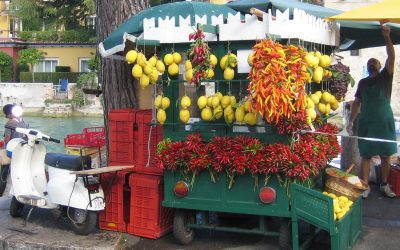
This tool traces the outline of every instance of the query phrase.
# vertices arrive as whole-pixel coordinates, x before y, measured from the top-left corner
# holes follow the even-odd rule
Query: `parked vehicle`
[[[10,207],[10,214],[13,218],[21,216],[22,211],[25,206],[37,207],[47,209],[52,209],[54,214],[67,217],[73,230],[80,235],[86,235],[92,232],[95,228],[97,224],[98,212],[104,209],[105,205],[104,198],[104,194],[97,178],[91,175],[77,176],[69,172],[83,170],[90,168],[91,164],[91,160],[90,156],[71,155],[56,153],[46,153],[46,147],[43,141],[59,143],[60,141],[49,136],[37,130],[31,129],[16,128],[8,127],[14,129],[18,132],[26,135],[27,140],[17,138],[10,141],[7,145],[7,153],[11,159],[11,173],[12,187],[11,192],[13,196]],[[30,211],[27,218],[29,219]]]

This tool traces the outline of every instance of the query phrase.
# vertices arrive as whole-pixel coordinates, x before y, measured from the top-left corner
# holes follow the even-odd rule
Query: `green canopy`
[[[194,15],[202,16],[207,15],[207,24],[211,24],[211,16],[217,16],[222,14],[226,19],[228,13],[235,14],[238,12],[227,6],[201,2],[184,2],[179,2],[164,4],[149,8],[144,10],[128,19],[107,37],[100,45],[100,51],[103,57],[114,54],[124,50],[124,34],[126,33],[138,37],[143,31],[143,20],[146,18],[155,18],[157,23],[157,18],[174,17],[177,23],[178,17],[181,16],[185,18],[189,15],[191,16],[191,25],[196,26]]]
[[[340,32],[341,44],[340,49],[345,50],[352,50],[380,46],[384,46],[385,42],[381,34],[380,24],[377,22],[365,22],[343,21],[339,21],[340,25]],[[342,13],[342,11],[323,7],[321,6],[300,2],[296,0],[238,0],[236,1],[227,3],[226,5],[238,11],[249,13],[250,8],[254,7],[266,12],[270,9],[272,10],[272,14],[275,15],[276,10],[283,11],[289,9],[291,15],[294,8],[304,10],[305,12],[321,18],[325,18]],[[393,30],[392,35],[392,39],[395,44],[400,44],[400,25],[391,24]]]

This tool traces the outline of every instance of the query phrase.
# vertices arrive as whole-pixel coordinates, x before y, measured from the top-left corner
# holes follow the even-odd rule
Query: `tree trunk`
[[[131,75],[131,67],[124,61],[108,58],[101,58],[100,64],[99,81],[102,83],[104,103],[103,107],[104,113],[104,122],[108,136],[109,133],[108,122],[108,112],[113,109],[128,108],[133,108],[137,107],[137,94],[135,90],[134,84],[138,84]],[[98,41],[102,41],[130,17],[144,9],[149,7],[149,0],[96,0],[96,13],[97,17],[96,24],[96,30]]]

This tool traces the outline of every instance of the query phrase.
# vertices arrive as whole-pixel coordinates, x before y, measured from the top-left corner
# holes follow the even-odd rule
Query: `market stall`
[[[349,200],[342,190],[330,186],[329,193],[322,193],[324,188],[321,177],[328,162],[341,151],[336,136],[339,130],[325,121],[334,115],[352,80],[347,67],[339,62],[332,53],[340,44],[340,26],[316,17],[301,10],[266,12],[256,15],[243,15],[227,7],[203,3],[184,2],[158,6],[131,19],[125,25],[133,32],[121,34],[121,30],[110,35],[99,48],[104,56],[111,56],[118,52],[123,54],[128,64],[132,64],[132,75],[143,88],[153,88],[153,118],[149,126],[162,125],[164,139],[157,146],[154,167],[163,170],[164,195],[162,206],[175,209],[173,224],[174,237],[183,245],[193,241],[195,229],[207,229],[278,236],[280,248],[298,248],[299,236],[297,228],[298,220],[303,220],[330,233],[332,249],[344,249],[354,244],[361,230],[361,199]],[[221,222],[225,214],[233,214],[258,217],[257,228],[241,228],[229,226]],[[270,228],[267,222],[270,217],[279,218],[279,228]],[[189,6],[195,11],[189,15],[173,12]],[[334,173],[332,177],[353,177]],[[361,184],[357,196],[366,187]],[[302,246],[309,242],[302,238]]]

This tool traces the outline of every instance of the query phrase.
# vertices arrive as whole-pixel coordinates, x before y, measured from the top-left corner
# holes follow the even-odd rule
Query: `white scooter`
[[[31,129],[17,128],[7,127],[27,136],[27,141],[19,138],[13,139],[8,143],[6,149],[11,158],[11,175],[12,187],[11,192],[13,196],[10,207],[10,215],[13,217],[20,217],[25,204],[33,207],[29,212],[26,220],[28,220],[33,208],[36,207],[48,209],[53,209],[54,214],[67,216],[72,227],[76,234],[82,235],[86,235],[93,231],[97,224],[98,212],[104,209],[105,205],[104,198],[104,194],[97,178],[91,175],[78,176],[70,173],[72,171],[80,171],[91,167],[91,160],[90,156],[81,156],[56,153],[46,153],[46,149],[45,144],[41,141],[50,141],[59,143],[60,141],[44,134],[39,131]]]

